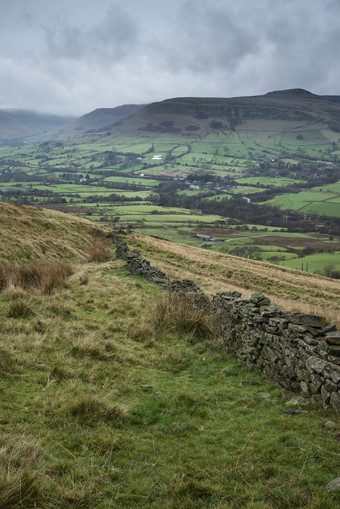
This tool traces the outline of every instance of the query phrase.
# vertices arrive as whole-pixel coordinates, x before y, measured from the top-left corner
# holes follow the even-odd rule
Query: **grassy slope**
[[[330,418],[340,426],[337,416],[307,405],[307,413],[293,416],[283,412],[288,404],[282,398],[279,388],[262,380],[259,374],[246,372],[234,358],[225,352],[218,339],[199,338],[187,331],[174,332],[156,326],[157,303],[164,298],[164,291],[141,279],[127,276],[120,261],[109,261],[101,264],[85,262],[78,236],[82,228],[84,236],[88,223],[46,211],[45,226],[49,224],[49,234],[63,242],[65,253],[79,253],[74,257],[73,272],[65,288],[49,296],[10,287],[0,294],[1,331],[0,380],[1,411],[0,424],[0,507],[79,508],[231,508],[246,507],[254,509],[289,508],[333,509],[339,501],[338,493],[324,491],[325,484],[338,475],[338,461],[333,432],[322,427]],[[218,290],[217,257],[209,255],[209,261],[197,258],[201,250],[177,251],[181,246],[137,235],[128,239],[131,244],[141,244],[148,257],[175,275],[195,277],[207,290],[209,277],[212,291]],[[246,286],[252,266],[255,276],[261,279],[258,270],[265,265],[248,262],[248,266],[238,267],[239,284]],[[12,221],[8,247],[9,254],[22,247],[13,243],[15,233],[23,234],[22,221]],[[36,221],[26,233],[37,239],[43,234],[42,225]],[[4,224],[13,210],[10,206],[0,217]],[[23,303],[30,313],[21,315],[19,303]],[[29,209],[26,215],[33,221],[35,209]],[[230,284],[236,286],[231,273]]]
[[[55,211],[51,211],[37,207],[27,207],[2,203],[0,201],[0,225],[1,229],[0,262],[22,262],[35,261],[44,259],[85,260],[87,256],[87,251],[91,245],[93,234],[103,231],[98,225],[89,221],[65,215]]]
[[[146,257],[174,278],[190,278],[195,280],[207,294],[214,294],[221,291],[241,291],[246,298],[255,291],[263,291],[276,303],[287,309],[314,313],[326,316],[331,322],[339,324],[338,316],[340,309],[340,282],[329,278],[271,264],[204,250],[191,246],[187,246],[134,233],[129,242],[139,248]]]

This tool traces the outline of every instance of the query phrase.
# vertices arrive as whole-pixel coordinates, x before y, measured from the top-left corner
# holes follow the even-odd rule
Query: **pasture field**
[[[242,185],[242,183],[249,184],[253,184],[265,186],[272,186],[285,187],[289,185],[295,184],[298,182],[304,182],[303,180],[299,180],[287,178],[282,177],[282,178],[275,177],[277,178],[269,177],[262,177],[249,177],[235,178],[236,182]]]
[[[215,214],[204,216],[197,210],[179,206],[172,210],[159,204],[159,197],[170,189],[174,189],[177,198],[192,199],[203,193],[213,195],[202,199],[220,201],[233,195],[248,196],[247,201],[252,201],[251,194],[264,192],[277,187],[289,187],[307,183],[308,175],[314,175],[322,161],[326,169],[335,170],[337,158],[336,144],[338,140],[331,133],[315,126],[301,132],[299,126],[283,122],[254,120],[237,126],[235,131],[222,130],[198,135],[194,133],[161,133],[141,132],[132,136],[117,132],[84,134],[80,140],[47,142],[17,147],[0,147],[0,200],[8,201],[41,204],[107,224],[130,226],[134,228],[161,231],[160,236],[198,245],[203,243],[179,232],[199,233],[200,228],[214,230],[216,221],[229,219]],[[340,217],[340,182],[310,188],[303,191],[278,195],[262,203],[282,209],[296,210],[301,213]],[[189,175],[209,175],[212,183],[198,182],[198,189],[190,190],[191,181],[186,180]],[[272,251],[261,246],[263,259],[273,258],[276,248],[283,248],[272,244]],[[238,220],[237,224],[245,231],[254,226]],[[239,241],[222,237],[229,242],[228,250],[237,246]],[[254,243],[254,239],[245,233],[245,242]],[[297,257],[287,246],[287,256]],[[207,247],[212,250],[219,250],[217,243]],[[171,205],[171,198],[164,202]],[[220,179],[217,184],[213,178]]]
[[[322,186],[319,188],[314,188],[314,190],[318,190],[320,191],[334,193],[339,193],[340,195],[340,181],[336,182],[336,183],[323,186]]]
[[[291,209],[306,213],[331,216],[334,217],[340,217],[340,193],[332,192],[331,193],[328,188],[324,191],[315,190],[313,191],[304,191],[296,193],[280,195],[264,203],[270,206],[277,207],[282,210],[287,209]],[[336,188],[339,184],[335,184]]]
[[[293,507],[333,509],[339,501],[337,492],[326,492],[324,486],[338,475],[333,433],[323,427],[327,420],[338,422],[337,415],[319,409],[311,402],[302,408],[308,412],[293,417],[283,411],[290,405],[279,387],[262,379],[259,373],[249,372],[232,356],[226,353],[219,338],[202,337],[180,327],[173,332],[156,326],[157,306],[164,301],[164,293],[140,278],[127,276],[120,261],[101,263],[76,264],[66,286],[49,296],[18,289],[0,294],[0,308],[5,317],[0,328],[6,343],[2,353],[1,429],[2,505],[16,509],[37,505],[42,509],[82,507],[161,507],[206,508],[232,505],[289,509]],[[31,313],[26,316],[18,311],[23,300]],[[262,394],[273,400],[270,404]]]

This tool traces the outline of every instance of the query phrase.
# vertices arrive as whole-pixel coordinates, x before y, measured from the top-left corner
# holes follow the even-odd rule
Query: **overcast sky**
[[[141,104],[179,96],[207,96],[226,97],[261,94],[269,91],[291,88],[304,88],[318,94],[340,94],[340,0],[0,0],[0,108],[10,107],[62,114],[81,115],[99,107],[111,107],[131,103]]]

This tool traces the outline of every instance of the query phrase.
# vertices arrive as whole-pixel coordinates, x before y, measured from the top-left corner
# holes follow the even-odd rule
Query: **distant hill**
[[[340,104],[338,96],[325,97],[316,95],[302,89],[292,89],[294,90],[275,91],[260,96],[229,98],[174,98],[150,104],[140,109],[131,116],[122,120],[111,127],[117,133],[181,133],[202,133],[206,134],[210,131],[223,130],[234,130],[250,121],[277,121],[294,122],[296,126],[302,126],[314,124],[340,132]]]
[[[71,137],[103,128],[108,129],[116,122],[131,115],[140,109],[145,105],[137,105],[132,104],[111,108],[100,108],[86,114],[78,118],[67,116],[62,116],[42,114],[23,110],[0,110],[0,144],[15,144],[27,137],[44,135],[44,139],[55,138],[62,139]]]
[[[329,101],[334,102],[340,103],[340,96],[336,95],[324,95],[326,96],[321,96],[324,98]]]
[[[24,110],[14,110],[7,109],[3,110],[0,110],[0,144],[10,144],[27,137],[34,136],[58,129],[63,125],[70,122],[74,118],[69,116],[60,116],[47,114],[43,114]]]
[[[50,137],[62,139],[96,132],[100,138],[101,133],[111,131],[115,134],[172,133],[188,133],[207,134],[212,131],[225,130],[237,130],[240,126],[245,127],[247,122],[259,121],[264,122],[279,121],[295,123],[293,128],[310,126],[316,124],[322,128],[328,128],[340,133],[340,95],[318,96],[301,88],[270,92],[264,95],[232,98],[213,98],[185,97],[173,98],[147,105],[128,104],[113,108],[99,108],[76,119],[69,117],[42,114],[21,110],[0,110],[0,144],[11,144],[30,136],[43,135],[46,140]]]
[[[113,108],[99,108],[80,117],[67,124],[57,131],[56,136],[60,138],[69,137],[99,129],[104,128],[107,130],[116,122],[133,114],[142,108],[143,105],[128,104]]]

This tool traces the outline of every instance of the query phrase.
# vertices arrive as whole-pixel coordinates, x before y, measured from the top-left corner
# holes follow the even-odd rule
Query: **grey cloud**
[[[253,95],[276,89],[299,87],[306,88],[316,93],[338,93],[340,70],[338,63],[340,0],[286,0],[282,3],[275,0],[176,0],[161,2],[157,0],[92,0],[59,0],[53,3],[42,0],[0,0],[0,95],[2,103],[46,111],[72,112],[80,114],[100,106],[113,106],[128,102],[149,102],[182,95],[217,96]]]
[[[237,15],[234,9],[220,2],[209,4],[200,0],[196,1],[190,0],[184,3],[178,14],[177,24],[174,30],[168,49],[162,48],[166,51],[168,64],[175,69],[186,68],[196,72],[204,72],[226,66],[233,69],[243,57],[256,52],[260,43],[260,35],[253,26],[248,24],[242,15]]]
[[[135,46],[139,36],[139,29],[137,21],[117,4],[110,7],[106,12],[101,22],[89,27],[83,27],[59,17],[56,23],[52,26],[45,24],[42,27],[44,31],[47,49],[50,54],[55,58],[72,59],[86,59],[97,60],[100,64],[104,60],[117,61],[125,57],[128,52]]]
[[[214,72],[220,72],[229,83],[238,75],[244,79],[244,68],[248,67],[248,90],[252,93],[251,87],[262,86],[264,75],[267,81],[267,91],[274,84],[280,88],[288,88],[288,84],[310,88],[321,86],[334,65],[337,65],[336,49],[339,41],[339,24],[334,12],[340,10],[339,2],[329,0],[321,4],[315,0],[287,0],[283,2],[264,0],[255,3],[244,0],[240,0],[236,3],[217,0],[213,3],[200,0],[188,0],[181,5],[172,39],[164,42],[160,49],[162,66],[175,72],[190,71],[200,79],[199,75],[206,76]]]

